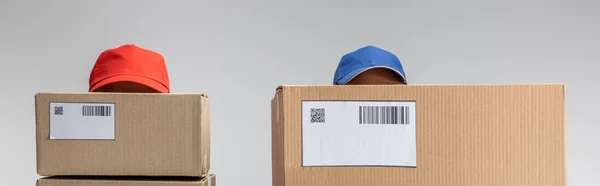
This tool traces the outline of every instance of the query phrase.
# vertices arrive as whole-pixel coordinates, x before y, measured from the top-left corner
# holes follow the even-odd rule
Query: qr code
[[[311,115],[311,123],[325,123],[325,109],[323,108],[312,108],[310,109]]]
[[[54,109],[54,115],[63,115],[63,107],[61,106],[55,106]]]

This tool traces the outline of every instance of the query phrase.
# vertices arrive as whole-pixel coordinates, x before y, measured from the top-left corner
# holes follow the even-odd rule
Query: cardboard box
[[[283,86],[278,88],[272,103],[272,128],[273,186],[439,186],[564,186],[566,181],[565,154],[565,85],[420,85],[398,86]]]
[[[210,175],[205,178],[195,178],[191,177],[183,178],[162,178],[140,177],[134,178],[122,177],[118,178],[98,177],[56,177],[42,178],[37,181],[37,186],[216,186],[216,179],[215,175]]]
[[[190,176],[201,177],[208,173],[210,167],[209,102],[207,96],[202,94],[100,93],[40,93],[35,96],[36,109],[37,167],[38,174],[44,176],[78,175],[87,176]]]

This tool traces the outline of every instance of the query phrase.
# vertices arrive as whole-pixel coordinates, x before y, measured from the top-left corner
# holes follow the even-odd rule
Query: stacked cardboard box
[[[280,86],[272,102],[272,128],[273,186],[399,186],[403,185],[420,186],[566,186],[565,153],[565,85],[412,85],[408,86]]]
[[[48,177],[37,180],[37,186],[91,186],[104,185],[127,186],[150,185],[179,186],[215,186],[215,175],[209,174],[210,164],[209,101],[205,94],[100,93],[40,93],[35,96],[36,108],[37,174]]]

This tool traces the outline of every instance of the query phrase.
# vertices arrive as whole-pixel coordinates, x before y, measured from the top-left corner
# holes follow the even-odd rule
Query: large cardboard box
[[[40,93],[35,96],[36,111],[37,169],[38,174],[44,176],[66,175],[101,176],[204,176],[208,173],[210,167],[209,104],[208,98],[203,94],[99,93]]]
[[[216,179],[215,175],[209,175],[204,178],[196,178],[190,177],[184,178],[180,177],[168,178],[136,177],[137,178],[122,177],[118,178],[112,177],[56,177],[42,178],[37,181],[37,186],[216,186]]]
[[[443,186],[562,186],[566,185],[565,156],[565,85],[547,84],[541,85],[421,85],[399,86],[280,86],[272,102],[272,146],[273,186]]]

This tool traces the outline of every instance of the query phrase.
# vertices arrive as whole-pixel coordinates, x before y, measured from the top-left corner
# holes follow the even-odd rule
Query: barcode
[[[54,115],[63,115],[63,107],[61,106],[55,106],[54,109]]]
[[[111,106],[90,105],[89,105],[86,105],[82,106],[82,116],[111,116],[112,114],[112,110]]]
[[[406,125],[410,124],[409,111],[410,110],[408,106],[359,106],[359,124],[399,124]]]
[[[325,108],[312,108],[310,109],[311,115],[311,123],[325,123]]]

